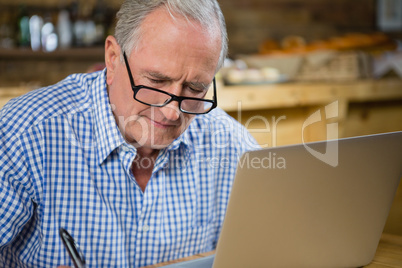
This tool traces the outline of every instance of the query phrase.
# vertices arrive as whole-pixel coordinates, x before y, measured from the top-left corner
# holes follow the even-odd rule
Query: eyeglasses
[[[217,107],[216,89],[216,85],[215,78],[213,80],[213,86],[214,94],[212,100],[193,97],[187,97],[177,96],[173,94],[154,88],[146,86],[140,85],[136,86],[133,79],[125,51],[123,54],[131,85],[132,89],[134,93],[133,98],[139,102],[153,107],[163,107],[173,101],[177,101],[181,112],[189,114],[205,114]]]

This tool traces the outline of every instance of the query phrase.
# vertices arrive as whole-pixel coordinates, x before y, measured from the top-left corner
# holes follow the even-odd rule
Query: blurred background
[[[218,88],[218,105],[246,126],[261,145],[265,147],[393,131],[402,130],[402,0],[219,0],[226,19],[229,41],[229,56],[223,69],[217,74]],[[123,0],[0,0],[0,108],[10,99],[33,89],[55,83],[70,74],[80,72],[89,72],[102,69],[104,54],[103,48],[105,37],[114,31],[115,15]],[[402,234],[402,188],[400,186],[385,231]],[[310,116],[318,113],[320,120],[311,123]],[[332,132],[326,127],[330,124],[335,127]]]
[[[224,83],[231,84],[288,81],[359,78],[382,77],[394,72],[402,72],[391,67],[373,72],[371,62],[374,56],[385,55],[389,52],[395,52],[400,49],[402,36],[401,7],[401,0],[351,0],[221,0],[220,3],[226,19],[229,38],[229,56],[232,61],[227,62],[229,69],[224,72]],[[103,61],[103,45],[105,37],[114,32],[115,14],[123,0],[0,0],[0,86],[30,85],[41,86],[54,83],[74,72],[83,72],[93,68],[100,68],[94,64]],[[299,56],[311,56],[307,65]],[[346,53],[314,53],[327,50]],[[317,73],[318,64],[320,68]]]

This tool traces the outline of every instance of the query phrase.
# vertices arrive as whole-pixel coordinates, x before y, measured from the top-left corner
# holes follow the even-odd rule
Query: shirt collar
[[[174,140],[166,149],[170,151],[171,150],[177,150],[180,146],[182,144],[188,147],[190,143],[189,138],[189,131],[187,128],[184,133]]]
[[[125,142],[118,128],[113,114],[108,95],[107,91],[106,78],[106,69],[104,69],[92,85],[92,96],[94,115],[94,121],[97,144],[97,151],[98,163],[101,164],[108,156],[111,152]]]

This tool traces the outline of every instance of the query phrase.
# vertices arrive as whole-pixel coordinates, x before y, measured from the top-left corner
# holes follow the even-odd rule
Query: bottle
[[[83,2],[77,3],[75,1],[74,5],[75,11],[74,10],[75,16],[74,14],[75,19],[73,25],[73,29],[75,45],[79,47],[81,47],[85,45],[86,32],[86,17],[88,4],[87,2]]]
[[[103,45],[106,35],[106,25],[107,7],[103,0],[97,0],[96,4],[93,11],[93,16],[96,28],[95,40],[95,44],[98,45]]]
[[[70,48],[72,46],[73,40],[72,24],[70,18],[70,13],[65,9],[61,9],[58,15],[57,30],[59,38],[59,47],[62,49]]]
[[[18,22],[18,45],[21,47],[29,47],[30,43],[30,38],[29,21],[29,17],[27,14],[25,5],[20,7]]]
[[[41,38],[42,50],[46,52],[51,52],[57,49],[58,45],[58,36],[57,36],[55,27],[52,21],[50,16],[47,16],[43,25],[41,29]]]
[[[15,21],[12,20],[12,13],[7,10],[2,10],[0,13],[0,48],[2,48],[9,49],[14,47],[15,46],[16,36],[14,35],[14,31],[12,25],[15,25]]]
[[[41,46],[41,32],[43,25],[43,20],[41,16],[37,15],[34,15],[30,18],[29,23],[30,35],[31,47],[33,51],[37,51],[40,50]]]
[[[86,46],[93,46],[96,40],[96,26],[94,21],[91,15],[92,15],[92,9],[90,3],[86,3],[81,5],[81,14],[83,22],[84,31],[83,38],[83,44]]]

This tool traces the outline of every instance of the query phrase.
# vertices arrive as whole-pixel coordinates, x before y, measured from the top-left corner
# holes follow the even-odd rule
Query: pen
[[[67,250],[70,257],[74,264],[75,268],[85,268],[86,266],[85,259],[83,255],[78,246],[71,235],[64,228],[60,228],[59,230],[59,234],[62,240],[64,245]]]

